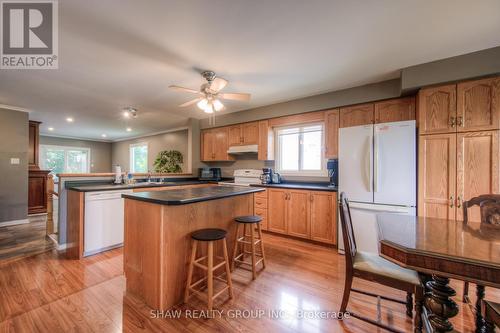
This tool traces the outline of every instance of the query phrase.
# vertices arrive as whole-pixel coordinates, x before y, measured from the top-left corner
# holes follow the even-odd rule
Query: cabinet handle
[[[454,197],[452,196],[450,196],[450,208],[453,208],[454,206]]]
[[[463,121],[463,117],[461,116],[460,115],[457,119],[457,126],[461,126],[462,127],[464,126]]]
[[[455,127],[456,123],[456,121],[455,117],[451,117],[450,120],[450,124],[452,128]]]
[[[461,196],[458,196],[457,199],[457,208],[461,208],[462,200]]]

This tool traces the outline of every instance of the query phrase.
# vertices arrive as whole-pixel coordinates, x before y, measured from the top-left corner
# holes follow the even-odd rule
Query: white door
[[[344,128],[340,128],[339,135],[339,193],[344,191],[350,201],[373,203],[373,194],[372,190],[373,178],[373,169],[372,165],[373,155],[373,125],[360,126]]]
[[[392,205],[416,206],[416,130],[415,121],[408,121],[377,124],[374,129],[374,203]]]

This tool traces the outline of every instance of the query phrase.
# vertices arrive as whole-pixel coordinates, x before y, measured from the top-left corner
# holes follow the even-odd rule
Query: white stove
[[[234,178],[234,182],[219,182],[218,184],[224,185],[243,186],[249,186],[253,184],[261,184],[261,180],[262,170],[258,169],[236,169],[233,173]]]

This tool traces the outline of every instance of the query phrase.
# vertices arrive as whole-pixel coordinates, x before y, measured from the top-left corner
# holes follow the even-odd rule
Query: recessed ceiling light
[[[100,135],[104,138],[106,138],[108,136],[105,134]]]
[[[127,132],[131,132],[133,130],[129,127],[127,128],[126,129]]]
[[[66,118],[66,121],[71,123],[72,121],[73,123],[74,119],[70,117]]]
[[[137,116],[137,109],[136,109],[132,107],[127,107],[123,109],[123,116],[126,118],[136,118]]]
[[[49,126],[48,131],[52,131],[55,129],[52,127],[50,127]]]

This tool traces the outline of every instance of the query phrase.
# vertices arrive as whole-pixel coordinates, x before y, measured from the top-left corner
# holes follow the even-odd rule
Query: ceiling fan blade
[[[198,102],[203,99],[203,97],[199,97],[199,98],[194,99],[184,103],[178,106],[180,107],[184,107],[189,106]]]
[[[245,101],[249,101],[251,96],[250,94],[246,93],[222,93],[218,95],[218,96],[224,99],[232,100]]]
[[[210,89],[213,93],[216,93],[223,89],[228,83],[228,81],[222,78],[217,77],[211,82]]]
[[[201,92],[198,90],[196,90],[179,86],[175,85],[170,85],[169,88],[177,91],[193,93],[198,94]]]

